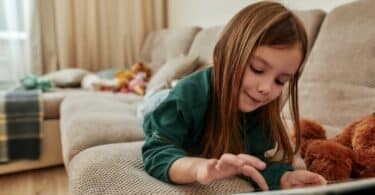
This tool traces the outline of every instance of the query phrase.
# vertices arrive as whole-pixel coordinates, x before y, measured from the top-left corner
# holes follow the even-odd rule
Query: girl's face
[[[297,71],[299,66],[302,62],[302,52],[300,44],[296,44],[291,47],[261,46],[256,49],[245,71],[241,86],[239,100],[239,110],[242,112],[250,112],[260,107],[269,103],[277,98],[281,93],[285,83],[289,81]]]

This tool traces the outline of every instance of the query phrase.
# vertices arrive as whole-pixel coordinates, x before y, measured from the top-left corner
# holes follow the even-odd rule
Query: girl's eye
[[[275,82],[277,85],[283,86],[285,83],[280,81],[276,79]]]
[[[262,70],[259,70],[255,69],[251,64],[250,66],[251,70],[255,73],[257,74],[261,74],[265,71]]]

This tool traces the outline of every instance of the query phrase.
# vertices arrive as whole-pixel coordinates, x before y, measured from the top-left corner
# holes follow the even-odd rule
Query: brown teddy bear
[[[352,123],[346,127],[335,137],[331,139],[326,139],[324,128],[317,122],[309,119],[304,119],[300,121],[301,135],[301,144],[300,151],[301,155],[304,159],[307,169],[320,174],[325,177],[328,181],[343,180],[351,178],[356,178],[375,177],[375,113],[372,114]]]

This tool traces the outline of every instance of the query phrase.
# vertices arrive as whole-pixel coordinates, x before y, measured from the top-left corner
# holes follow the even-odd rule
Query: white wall
[[[217,25],[222,25],[229,21],[232,16],[242,8],[250,4],[260,0],[169,0],[168,3],[169,8],[168,13],[169,27],[173,27],[192,26],[194,25],[204,27],[212,26]],[[292,9],[297,9],[301,10],[318,8],[328,12],[338,5],[344,4],[355,0],[278,0],[286,6]]]

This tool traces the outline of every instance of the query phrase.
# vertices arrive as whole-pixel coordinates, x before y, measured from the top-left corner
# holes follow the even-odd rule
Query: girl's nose
[[[260,83],[258,87],[258,91],[261,95],[266,96],[270,93],[272,86],[272,82],[268,81]]]

